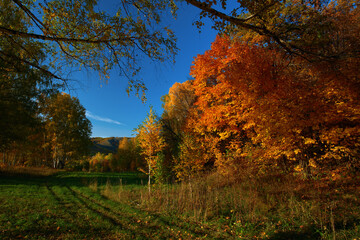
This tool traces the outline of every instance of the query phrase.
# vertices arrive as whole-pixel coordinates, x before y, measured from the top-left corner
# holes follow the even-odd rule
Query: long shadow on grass
[[[172,222],[168,221],[163,217],[159,216],[161,215],[151,213],[146,211],[137,209],[129,206],[129,205],[126,207],[131,208],[134,212],[138,211],[143,213],[147,216],[150,216],[152,220],[156,220],[159,223],[165,226],[167,226],[177,231],[181,231],[182,232],[186,231],[191,234],[195,237],[201,237],[209,233],[199,229],[197,230],[195,229],[185,228],[180,224],[182,220],[175,218],[174,218]],[[97,200],[94,199],[80,192],[70,189],[80,196],[86,199],[96,205],[115,215],[122,216],[124,216],[124,213],[120,213],[106,206]],[[146,228],[149,230],[154,229],[152,230],[157,230],[159,229],[155,226],[151,226],[147,225],[142,222],[137,222],[136,218],[130,214],[126,214],[127,216],[125,217],[132,219],[138,227]],[[111,201],[109,199],[102,195],[99,196],[104,200]]]
[[[182,232],[186,231],[194,236],[192,237],[201,237],[207,234],[204,232],[197,232],[190,230],[192,229],[178,227],[177,224],[173,224],[154,214],[151,214],[145,211],[136,209],[135,211],[139,211],[143,213],[147,216],[152,216],[152,221],[156,220],[158,224],[154,225],[150,225],[142,221],[130,213],[125,211],[123,212],[119,212],[106,206],[102,203],[84,194],[70,188],[68,189],[73,192],[77,196],[83,198],[90,202],[96,206],[105,210],[109,214],[123,218],[125,217],[127,222],[137,229],[136,231],[144,232],[145,236],[150,231],[158,237],[175,237],[171,235],[173,234],[165,227],[171,228],[174,230],[184,233]],[[104,200],[112,201],[104,197],[105,196],[99,195]],[[131,207],[128,204],[127,207]]]
[[[143,185],[143,182],[146,182],[146,176],[142,174],[126,173],[117,174],[95,173],[58,173],[53,181],[57,181],[56,185],[67,186],[73,193],[86,199],[101,208],[114,215],[121,216],[124,214],[122,213],[118,213],[104,205],[89,197],[85,195],[80,192],[76,192],[71,188],[76,187],[80,187],[88,185],[93,182],[96,181],[99,187],[102,185],[111,184],[119,184],[120,180],[123,185],[131,184],[136,185]],[[173,221],[171,222],[166,220],[166,218],[160,216],[149,212],[137,209],[137,210],[142,212],[156,220],[161,224],[168,226],[177,230],[183,231],[185,230],[192,234],[196,236],[202,236],[208,234],[202,229],[196,229],[184,228],[184,226],[181,226],[181,220]],[[150,231],[149,226],[143,225],[135,223],[141,227],[146,227]],[[101,194],[100,196],[104,199],[109,200]],[[135,221],[137,220],[133,218]]]
[[[105,185],[109,182],[112,184],[117,184],[121,181],[123,185],[142,185],[143,182],[146,182],[146,175],[139,173],[97,173],[75,172],[59,172],[49,176],[41,176],[29,174],[19,173],[12,173],[0,172],[0,185],[38,185],[42,186],[45,184],[51,185],[55,185],[80,186],[87,185],[95,180],[96,180],[99,186]]]
[[[22,185],[31,186],[35,185],[42,186],[46,183],[50,181],[51,183],[52,179],[52,178],[48,176],[30,176],[18,175],[14,175],[0,174],[0,186],[13,185]]]
[[[127,227],[113,216],[110,215],[108,211],[103,211],[89,205],[93,202],[87,202],[81,197],[72,189],[68,186],[65,186],[66,188],[74,198],[78,200],[80,204],[80,207],[84,207],[89,210],[93,212],[99,216],[103,219],[108,221],[114,226],[118,227],[123,230],[132,235],[135,236],[139,237],[139,235],[145,239],[149,237],[142,233],[136,232],[135,232],[131,229]]]
[[[158,238],[158,237],[166,239],[166,238],[171,237],[172,234],[165,229],[161,229],[164,231],[158,231],[160,230],[158,225],[148,225],[138,219],[131,214],[127,213],[126,211],[122,212],[118,212],[115,210],[108,207],[96,200],[80,192],[75,190],[68,186],[65,186],[74,198],[76,198],[81,204],[81,205],[103,217],[111,221],[113,225],[121,225],[122,228],[128,231],[133,231],[132,233],[137,237],[141,236],[147,239],[150,237],[154,237]],[[126,222],[130,227],[124,227]],[[118,218],[122,219],[119,222]]]
[[[66,206],[67,201],[65,201],[64,196],[58,194],[53,191],[52,187],[66,187],[74,199],[70,202],[77,204],[81,208],[87,209],[96,214],[105,220],[109,221],[112,225],[116,226],[132,235],[140,235],[144,238],[148,236],[149,231],[155,234],[162,234],[163,237],[166,233],[172,235],[170,232],[164,233],[166,232],[158,233],[162,230],[167,231],[169,227],[180,232],[186,231],[191,234],[196,238],[209,234],[205,229],[201,229],[177,218],[170,221],[160,215],[130,207],[135,211],[142,212],[143,215],[150,216],[152,219],[157,221],[159,225],[151,226],[136,221],[137,219],[129,213],[125,211],[122,213],[108,207],[89,196],[86,196],[82,193],[74,191],[73,188],[85,186],[96,180],[98,185],[104,185],[108,182],[117,185],[122,178],[122,184],[136,184],[141,185],[145,178],[144,175],[134,174],[116,174],[78,173],[60,172],[50,176],[4,175],[0,175],[0,185],[33,185],[46,186],[49,192],[59,205],[66,207],[68,212],[71,214],[75,214],[79,209],[74,209],[74,207]],[[131,225],[131,229],[122,224],[130,220],[118,221],[125,216],[132,218]],[[100,195],[103,198],[110,200]]]
[[[131,239],[149,239],[149,236],[145,233],[137,230],[136,232],[131,229],[125,225],[115,217],[111,213],[111,209],[103,207],[99,208],[100,205],[90,206],[90,204],[94,205],[94,203],[83,198],[79,194],[69,187],[65,185],[61,187],[66,189],[67,193],[69,193],[72,197],[72,199],[67,198],[63,199],[64,197],[54,192],[51,187],[47,187],[51,195],[57,200],[59,204],[64,206],[70,213],[76,215],[77,211],[81,211],[81,209],[86,209],[91,212],[96,214],[102,219],[109,222],[112,226],[123,230],[127,237],[127,238],[131,237]],[[70,200],[73,204],[78,206],[76,211],[71,207],[65,205],[66,200]],[[107,210],[109,211],[104,211],[104,209]]]
[[[119,184],[120,180],[124,185],[142,185],[146,180],[146,175],[139,173],[92,173],[76,172],[72,173],[66,172],[61,172],[54,175],[54,180],[58,181],[62,184],[65,184],[69,186],[74,186],[87,185],[95,180],[98,182],[98,186],[105,185],[108,183],[115,184]]]
[[[213,230],[205,226],[200,226],[192,222],[188,222],[176,216],[170,216],[164,217],[160,214],[154,213],[143,209],[137,208],[131,205],[126,205],[131,211],[141,213],[147,216],[151,217],[152,220],[156,220],[158,223],[171,228],[172,229],[183,233],[185,231],[191,234],[196,238],[203,238],[204,236],[208,236],[208,238],[211,238]],[[108,208],[99,201],[91,198],[92,197],[87,196],[80,192],[77,193],[82,196],[105,208]],[[226,239],[234,237],[229,231],[221,233],[227,236],[222,237]],[[113,201],[99,192],[99,197],[104,201]],[[115,212],[114,212],[114,214],[120,214]],[[144,227],[148,227],[146,224]],[[217,239],[219,237],[213,237]]]

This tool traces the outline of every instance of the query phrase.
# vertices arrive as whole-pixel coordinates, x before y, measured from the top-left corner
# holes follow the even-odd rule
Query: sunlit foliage
[[[41,111],[43,115],[45,126],[45,137],[47,140],[45,144],[49,144],[52,154],[52,158],[54,162],[54,167],[56,168],[65,166],[65,163],[73,158],[79,158],[84,155],[86,155],[89,151],[90,143],[91,125],[90,121],[86,118],[85,109],[79,102],[77,98],[73,97],[65,93],[60,93],[50,98],[45,98],[42,105]]]
[[[358,123],[359,117],[359,99],[352,86],[352,80],[345,84],[330,70],[327,75],[317,70],[317,65],[306,64],[302,61],[293,61],[285,59],[281,54],[274,50],[232,40],[226,37],[218,37],[210,50],[196,58],[191,74],[195,79],[193,84],[197,98],[195,111],[199,116],[189,120],[189,126],[202,138],[201,142],[208,142],[208,149],[212,154],[218,167],[229,167],[228,159],[235,157],[236,162],[248,159],[253,162],[253,166],[262,165],[297,164],[306,174],[310,174],[310,166],[315,168],[322,165],[331,159],[337,159],[337,164],[344,163],[349,167],[357,165],[356,160],[358,155],[359,133]]]
[[[158,172],[162,170],[161,162],[161,152],[165,146],[164,140],[161,134],[161,126],[158,117],[151,107],[149,113],[147,117],[139,127],[135,130],[137,133],[137,141],[141,149],[141,152],[144,156],[147,163],[147,173],[149,177],[149,181],[148,183],[150,188],[151,176],[158,175]]]
[[[111,69],[117,69],[124,78],[128,80],[128,92],[132,90],[144,100],[146,87],[142,81],[137,75],[141,69],[141,62],[144,57],[156,61],[162,62],[173,59],[177,51],[176,40],[173,32],[162,22],[165,15],[169,17],[174,16],[177,8],[173,1],[156,0],[134,1],[120,1],[112,5],[113,9],[106,9],[98,0],[76,1],[61,0],[57,1],[36,1],[2,0],[0,4],[1,11],[0,40],[11,40],[14,45],[22,45],[24,51],[30,53],[19,57],[15,53],[0,51],[0,56],[19,61],[26,66],[38,69],[45,75],[52,78],[61,80],[67,85],[69,81],[65,76],[70,69],[84,69],[97,72],[102,80],[108,80]],[[46,57],[48,61],[48,66],[43,66],[30,46],[21,44],[25,41],[30,41],[46,50]],[[29,26],[32,30],[24,27],[24,25]]]

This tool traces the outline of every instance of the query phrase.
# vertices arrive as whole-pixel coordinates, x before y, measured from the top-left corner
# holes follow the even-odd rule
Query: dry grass
[[[88,185],[91,190],[95,192],[99,191],[98,190],[98,182],[96,178],[95,180],[91,181],[92,182]]]
[[[194,221],[206,222],[213,221],[221,222],[233,230],[246,235],[263,233],[263,238],[289,232],[298,233],[310,239],[346,239],[359,230],[360,216],[360,193],[357,186],[359,178],[355,179],[347,178],[340,181],[301,180],[292,176],[269,176],[265,178],[244,178],[231,181],[215,173],[210,175],[173,185],[155,186],[150,194],[146,187],[130,189],[120,183],[117,187],[108,183],[103,191],[104,195],[111,199],[129,204],[133,204],[144,209],[162,214],[169,214],[181,216]]]

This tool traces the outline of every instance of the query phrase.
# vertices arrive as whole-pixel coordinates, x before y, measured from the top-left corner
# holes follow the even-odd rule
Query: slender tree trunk
[[[46,135],[44,132],[44,136],[43,149],[44,157],[43,161],[44,159],[44,163],[47,167],[49,163],[47,161],[46,145]]]
[[[308,157],[304,155],[302,155],[300,161],[300,166],[301,166],[303,170],[302,169],[304,177],[304,178],[309,179],[311,175],[311,171],[309,163],[309,157]]]
[[[149,166],[148,175],[148,189],[150,195],[151,189],[151,166],[149,161],[148,168]]]

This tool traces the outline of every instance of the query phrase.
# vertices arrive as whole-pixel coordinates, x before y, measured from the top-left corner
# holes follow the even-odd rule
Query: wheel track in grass
[[[235,236],[222,233],[219,229],[194,222],[192,222],[177,216],[172,217],[165,215],[154,213],[130,204],[122,203],[117,202],[108,198],[99,192],[95,192],[78,182],[53,178],[49,178],[48,181],[37,182],[33,183],[37,185],[41,188],[36,190],[36,197],[39,193],[38,190],[42,190],[42,193],[48,201],[46,204],[35,204],[42,206],[41,212],[45,213],[47,217],[46,223],[44,229],[34,229],[26,233],[35,238],[42,237],[50,239],[150,239],[231,239]],[[24,192],[30,188],[24,187]],[[33,196],[32,192],[29,196]]]
[[[191,237],[191,239],[200,239],[205,236],[211,237],[209,233],[211,230],[208,226],[203,229],[194,229],[186,228],[178,224],[183,220],[177,219],[177,221],[172,223],[159,216],[156,214],[150,213],[146,211],[131,207],[130,204],[126,206],[135,212],[140,212],[145,215],[151,217],[152,221],[155,219],[160,222],[165,226],[160,226],[162,231],[167,231],[170,233],[177,232],[185,233],[185,231],[192,236],[181,236],[187,238]],[[147,228],[151,227],[142,221],[138,223],[139,218],[134,217],[134,215],[129,212],[124,212],[120,213],[115,210],[108,207],[104,205],[104,203],[89,196],[80,191],[72,189],[73,188],[68,187],[70,191],[72,191],[79,196],[91,202],[95,205],[109,212],[114,215],[125,217],[134,221],[133,223],[143,228]],[[227,236],[222,236],[226,239],[230,237],[230,238],[235,236],[227,232]],[[107,201],[111,201],[101,194],[98,195]],[[216,239],[218,237],[212,236]],[[144,216],[140,217],[144,219]],[[170,228],[172,231],[169,232]],[[172,236],[175,237],[180,237],[178,236]]]
[[[120,217],[123,222],[125,222],[134,228],[134,230],[142,232],[147,238],[151,237],[163,239],[174,238],[178,237],[170,229],[175,227],[173,226],[167,225],[167,227],[160,225],[148,225],[144,220],[145,216],[139,216],[137,218],[131,213],[127,211],[120,211],[110,208],[99,201],[79,191],[67,186],[68,189],[74,193],[78,198],[82,198],[101,209],[108,211],[103,214],[110,214],[114,216]],[[149,216],[151,216],[146,212],[142,212]],[[101,195],[98,195],[102,198],[105,198]],[[193,235],[191,239],[195,239]],[[150,232],[151,236],[148,236]],[[105,200],[112,201],[107,199]],[[153,222],[148,221],[151,223]],[[183,229],[178,229],[181,230]]]
[[[73,208],[69,206],[70,202],[61,198],[49,185],[46,185],[46,188],[47,190],[50,194],[60,206],[66,208],[68,213],[72,214],[76,214],[78,212],[73,209]]]
[[[64,206],[67,207],[65,204],[66,203],[62,200],[61,199],[53,190],[49,185],[46,185],[46,188],[47,190],[50,194],[59,204]]]
[[[103,219],[107,220],[114,226],[119,227],[123,230],[127,231],[133,238],[135,237],[143,239],[150,239],[151,237],[163,239],[172,238],[177,237],[167,229],[161,226],[151,226],[144,224],[144,221],[138,222],[136,217],[127,212],[120,213],[110,208],[90,197],[65,185],[59,186],[65,189],[74,199],[71,200],[70,198],[66,197],[66,194],[61,195],[55,192],[52,187],[46,186],[47,190],[58,203],[61,207],[65,207],[70,214],[76,215],[78,211],[68,205],[70,203],[77,205],[81,208],[83,208],[95,213]],[[127,222],[129,226],[132,226],[132,229],[124,226],[123,222]],[[195,239],[200,237],[191,236],[191,239]],[[118,216],[122,219],[120,220],[115,216]],[[174,226],[169,226],[169,228],[174,228]],[[129,219],[133,220],[132,223]],[[164,236],[167,232],[168,234]]]
[[[73,217],[77,215],[81,209],[85,209],[90,212],[94,213],[102,219],[109,222],[111,225],[123,231],[127,236],[127,237],[123,239],[127,239],[131,238],[131,239],[135,238],[135,236],[139,237],[139,235],[143,236],[142,237],[141,239],[147,239],[147,237],[140,234],[138,233],[133,232],[132,230],[126,227],[120,222],[114,218],[90,206],[86,202],[74,195],[72,191],[68,187],[64,186],[59,186],[57,187],[61,187],[66,190],[65,194],[61,195],[56,193],[55,192],[51,187],[47,186],[47,188],[56,201],[63,207],[65,207],[70,214]],[[70,194],[73,198],[73,199],[66,197],[66,193]],[[68,204],[68,203],[72,203],[73,205],[71,208]],[[76,206],[80,207],[75,210],[75,206]]]
[[[110,222],[113,226],[118,228],[125,232],[125,233],[130,235],[132,238],[141,236],[144,239],[148,239],[148,236],[143,233],[136,232],[132,229],[126,226],[120,221],[115,217],[111,215],[107,212],[98,208],[91,206],[92,202],[80,197],[75,191],[68,186],[63,186],[72,197],[78,201],[77,205],[86,209],[94,213],[99,216],[103,219]]]
[[[123,214],[116,212],[112,209],[99,203],[92,199],[84,195],[68,186],[64,186],[70,193],[76,199],[83,205],[88,209],[96,213],[106,219],[110,220],[113,225],[119,226],[124,230],[130,231],[134,236],[139,237],[139,235],[145,239],[149,239],[149,233],[145,230],[156,230],[150,227],[142,225],[136,222],[129,222],[127,218],[129,217]],[[126,222],[131,227],[129,227],[124,224]]]
[[[125,211],[123,211],[121,213],[115,210],[110,208],[99,201],[93,198],[92,198],[81,192],[68,187],[69,190],[72,191],[80,197],[85,199],[98,207],[103,209],[107,211],[109,213],[113,215],[118,216],[123,218],[125,217],[127,222],[139,228],[153,230],[158,230],[156,226],[150,226],[145,223],[144,222],[143,218],[145,217],[143,216],[142,215],[141,219],[134,216],[135,215]],[[168,231],[168,229],[164,228],[161,230]],[[100,195],[101,199],[102,198],[104,196]],[[149,216],[151,216],[149,214],[145,213]],[[129,221],[130,218],[133,221]]]

